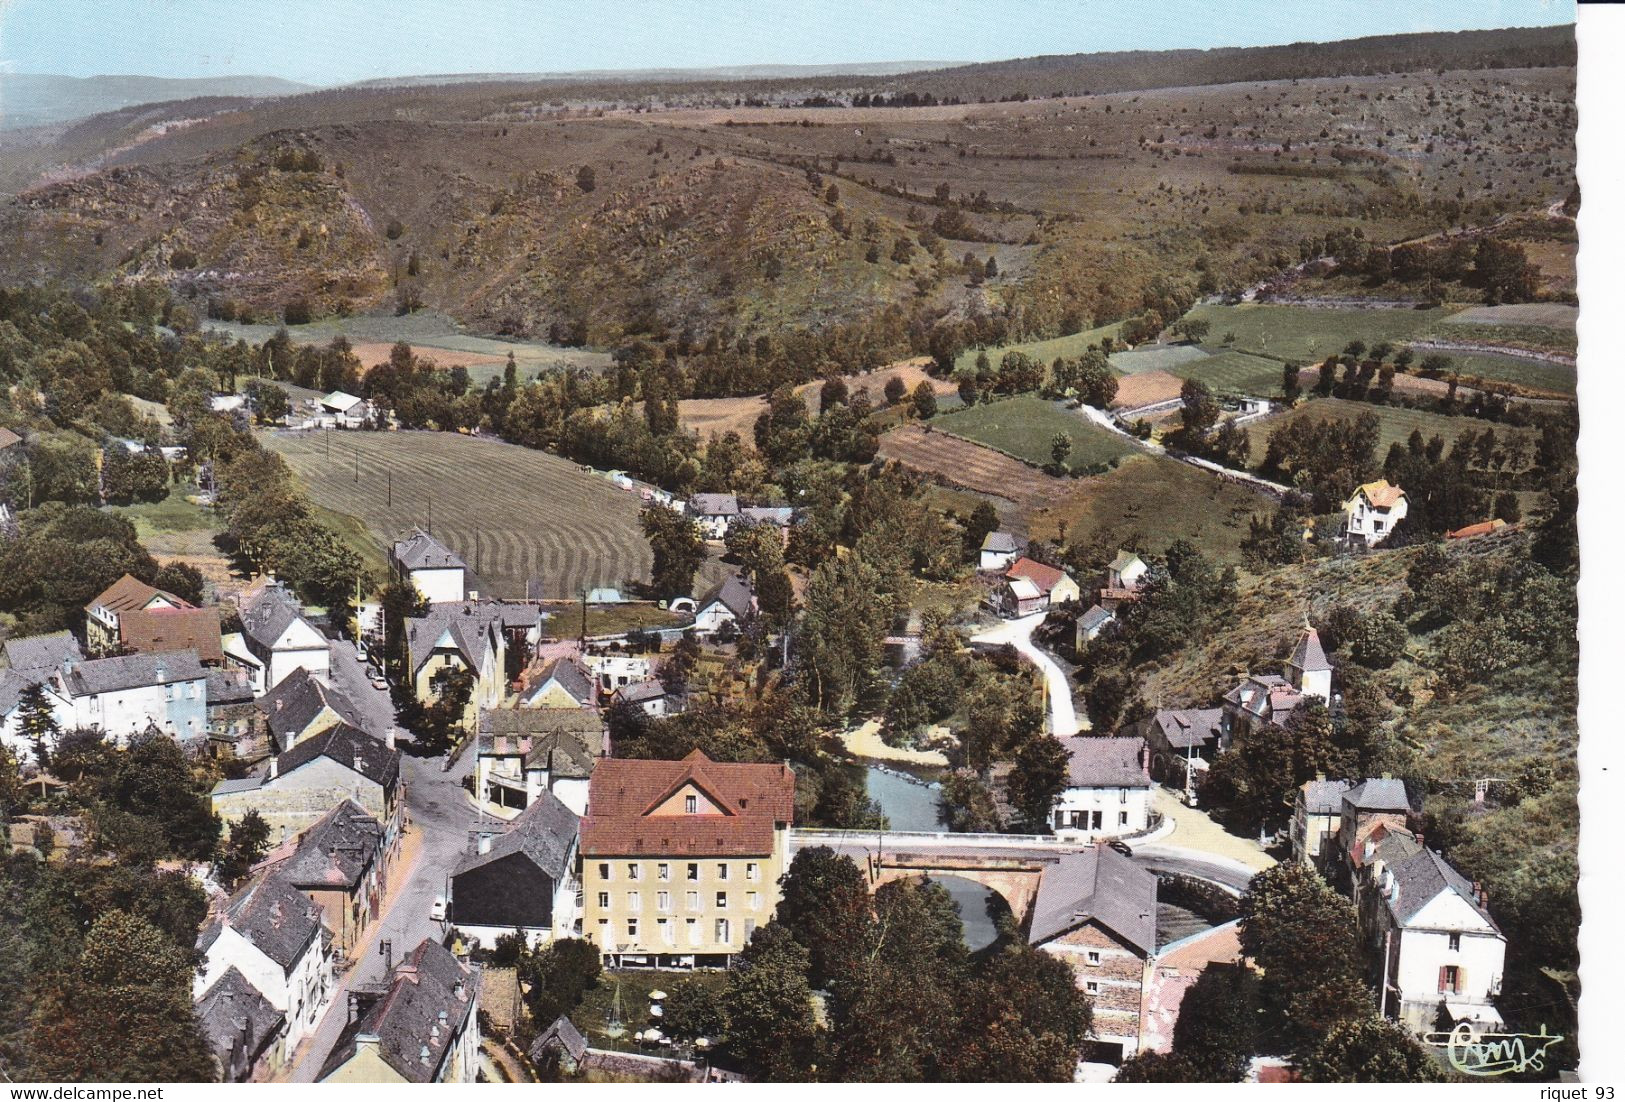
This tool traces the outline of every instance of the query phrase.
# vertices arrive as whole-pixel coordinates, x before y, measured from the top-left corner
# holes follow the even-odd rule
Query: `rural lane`
[[[1078,734],[1079,726],[1069,681],[1064,671],[1032,641],[1032,634],[1045,619],[1046,613],[1036,613],[1019,619],[1001,621],[998,626],[972,637],[972,642],[997,646],[1008,643],[1042,671],[1050,706],[1050,732],[1059,738]]]

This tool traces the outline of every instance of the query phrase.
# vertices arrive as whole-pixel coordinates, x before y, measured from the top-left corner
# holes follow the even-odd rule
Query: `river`
[[[877,803],[890,822],[891,829],[901,831],[937,831],[945,829],[938,819],[939,784],[913,779],[891,770],[869,767],[865,770],[867,795]],[[966,945],[973,951],[980,950],[993,942],[997,935],[996,927],[987,910],[989,900],[997,897],[992,891],[972,881],[949,876],[936,878],[959,906]]]

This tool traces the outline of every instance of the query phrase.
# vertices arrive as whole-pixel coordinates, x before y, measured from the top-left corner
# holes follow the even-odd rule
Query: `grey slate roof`
[[[1289,665],[1305,671],[1326,671],[1332,668],[1326,657],[1318,636],[1318,632],[1313,627],[1307,627],[1301,635],[1288,661]]]
[[[1397,897],[1387,897],[1387,905],[1398,924],[1405,925],[1432,900],[1445,891],[1453,891],[1466,901],[1491,927],[1499,929],[1487,910],[1478,903],[1471,883],[1436,851],[1425,849],[1414,856],[1389,866],[1397,888]]]
[[[306,739],[276,757],[278,780],[320,757],[327,757],[388,790],[394,787],[399,776],[401,752],[351,725],[339,724],[321,734]]]
[[[301,836],[294,854],[277,866],[276,873],[293,886],[306,890],[335,889],[353,891],[375,860],[383,836],[380,823],[352,800],[345,799]]]
[[[285,1015],[270,1004],[233,965],[195,1003],[196,1014],[204,1037],[219,1063],[222,1073],[229,1081],[235,1070],[247,1070],[268,1046],[282,1025]]]
[[[536,1038],[527,1053],[533,1062],[539,1063],[550,1047],[557,1045],[574,1061],[579,1062],[586,1056],[588,1046],[586,1040],[568,1017],[561,1016]]]
[[[320,908],[275,871],[250,882],[230,898],[221,914],[203,928],[197,943],[198,950],[206,951],[216,940],[223,925],[232,928],[288,973],[301,958],[322,929]]]
[[[477,669],[484,658],[491,628],[495,624],[501,629],[535,627],[540,621],[539,611],[534,605],[490,600],[432,603],[422,617],[408,618],[407,625],[410,651],[417,669],[421,669],[442,636],[449,632],[453,645],[471,667]]]
[[[538,690],[550,680],[556,681],[561,688],[573,698],[584,705],[590,703],[594,697],[595,685],[590,674],[577,658],[566,656],[555,659],[543,666],[531,680],[525,694],[527,699],[532,698]]]
[[[1149,787],[1152,783],[1141,765],[1140,756],[1145,741],[1137,737],[1095,736],[1074,736],[1060,739],[1070,754],[1068,785],[1072,787]]]
[[[2,669],[0,673],[0,716],[8,715],[19,703],[22,693],[31,686],[46,680],[48,671],[36,670],[22,672],[11,669]]]
[[[431,939],[426,939],[399,965],[388,992],[347,1026],[324,1063],[317,1081],[325,1079],[355,1055],[357,1036],[366,1034],[378,1037],[378,1052],[383,1061],[410,1083],[434,1082],[451,1044],[474,1006],[479,976]]]
[[[165,653],[141,653],[74,663],[63,672],[63,682],[74,697],[195,680],[204,680],[206,674],[195,650],[185,650]]]
[[[604,721],[600,714],[592,710],[515,708],[481,709],[478,748],[480,756],[523,755],[525,768],[547,769],[551,776],[583,779],[590,776],[599,757]]]
[[[1108,566],[1108,570],[1120,572],[1128,568],[1139,560],[1139,556],[1131,552],[1119,550],[1118,554]]]
[[[793,522],[794,510],[786,506],[750,506],[740,508],[740,516],[753,522],[769,524],[782,528],[787,527]]]
[[[740,512],[737,496],[732,494],[700,493],[693,496],[689,502],[690,511],[697,516],[736,516]]]
[[[1086,632],[1092,632],[1104,626],[1114,619],[1114,614],[1097,604],[1090,607],[1079,619],[1079,626]]]
[[[1343,796],[1351,786],[1350,782],[1342,780],[1313,779],[1304,783],[1300,790],[1308,814],[1336,814],[1340,812]]]
[[[1092,919],[1148,956],[1156,949],[1157,877],[1106,845],[1098,846],[1068,855],[1044,869],[1033,908],[1029,944],[1041,945]]]
[[[986,535],[981,545],[981,550],[985,552],[998,553],[1014,553],[1019,550],[1019,544],[1016,538],[1012,533],[1004,531],[993,531]]]
[[[493,839],[488,852],[466,855],[454,870],[454,876],[518,853],[523,854],[556,883],[564,879],[579,835],[580,818],[552,794],[544,789],[522,813],[510,822],[504,833]]]
[[[253,701],[253,686],[246,676],[241,676],[239,672],[216,668],[208,668],[206,672],[207,694],[207,702],[210,707],[247,703]]]
[[[421,529],[415,529],[411,535],[395,542],[392,548],[392,558],[402,568],[408,570],[461,568],[467,570],[467,565],[455,552],[431,535]]]
[[[739,620],[743,621],[752,614],[753,593],[750,586],[741,574],[733,574],[707,592],[696,606],[697,611],[702,612],[710,605],[719,601]]]
[[[72,634],[65,630],[48,634],[7,640],[3,647],[8,666],[17,671],[35,670],[51,671],[60,666],[64,660],[79,660],[83,658],[78,642]]]
[[[363,727],[366,719],[344,694],[321,681],[301,666],[259,700],[257,707],[264,715],[277,746],[285,745],[290,737],[305,730],[325,708],[330,708],[345,723],[355,727]]]
[[[633,704],[639,704],[663,698],[666,694],[666,689],[661,681],[651,678],[625,685],[617,690],[616,695],[620,700]]]
[[[1175,749],[1188,749],[1201,747],[1220,738],[1223,709],[1167,709],[1156,712],[1150,719],[1169,746]]]
[[[1367,779],[1347,790],[1343,796],[1343,802],[1357,810],[1372,811],[1401,811],[1413,813],[1420,813],[1420,801],[1414,798],[1405,781],[1395,778]]]
[[[249,605],[239,612],[244,634],[251,641],[266,649],[271,648],[290,624],[297,620],[305,619],[302,608],[296,599],[281,585],[271,585],[263,589]]]

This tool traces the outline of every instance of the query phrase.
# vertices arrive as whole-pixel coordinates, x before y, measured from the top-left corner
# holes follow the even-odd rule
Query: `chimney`
[[[269,768],[267,776],[267,780],[275,780],[278,775],[278,760],[277,756],[273,755],[270,760]]]
[[[1324,782],[1326,778],[1324,772],[1317,772],[1314,777],[1315,781],[1320,782]]]
[[[384,743],[388,749],[395,749],[396,729],[392,724],[387,730],[384,739]]]
[[[284,699],[278,698],[274,704],[274,711],[279,712],[283,709],[284,703]]]
[[[352,760],[353,770],[358,773],[362,772],[363,764],[362,757],[358,746],[354,752]]]
[[[1423,833],[1420,831],[1415,832],[1415,838],[1418,846],[1425,849],[1425,841]]]

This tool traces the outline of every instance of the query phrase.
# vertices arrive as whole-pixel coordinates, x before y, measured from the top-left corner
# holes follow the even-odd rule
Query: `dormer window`
[[[685,795],[684,804],[686,814],[698,814],[698,801],[697,796],[693,794]]]

